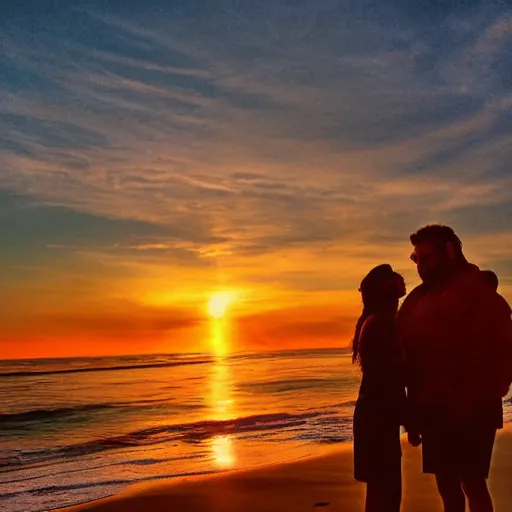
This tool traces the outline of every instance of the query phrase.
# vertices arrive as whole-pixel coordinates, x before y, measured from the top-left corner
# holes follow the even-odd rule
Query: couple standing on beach
[[[410,236],[414,250],[411,257],[423,282],[409,294],[399,309],[399,299],[406,295],[404,279],[387,264],[376,266],[362,281],[360,287],[364,310],[357,323],[353,344],[353,360],[362,367],[362,379],[354,416],[354,463],[356,480],[366,482],[366,512],[399,512],[402,493],[400,426],[405,427],[410,445],[422,446],[423,472],[435,475],[445,512],[465,512],[467,499],[471,512],[493,512],[493,507],[487,484],[496,430],[503,427],[502,398],[507,394],[512,380],[512,323],[510,306],[497,291],[498,283],[496,273],[481,270],[466,260],[460,240],[450,227],[430,224]]]

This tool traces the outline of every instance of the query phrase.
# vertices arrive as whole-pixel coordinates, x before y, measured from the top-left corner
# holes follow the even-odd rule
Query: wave
[[[158,368],[191,365],[198,365],[211,363],[211,359],[204,359],[200,360],[159,363],[153,363],[133,365],[120,365],[101,367],[87,367],[81,368],[59,369],[36,371],[21,371],[0,373],[0,378],[21,377],[36,377],[49,375],[93,372],[112,371]]]
[[[340,382],[340,378],[301,378],[299,379],[281,379],[273,381],[269,380],[238,384],[237,388],[243,391],[267,393],[284,393],[303,390],[324,389],[328,388],[339,389]]]
[[[342,356],[350,353],[350,348],[322,348],[300,349],[291,349],[262,352],[241,352],[233,354],[228,358],[236,360],[242,359],[247,360],[274,359],[301,358],[317,357],[320,358],[325,357]]]
[[[130,402],[106,403],[87,404],[69,407],[64,407],[48,409],[36,409],[15,413],[0,413],[0,423],[5,428],[22,427],[23,424],[35,422],[43,422],[60,420],[67,417],[80,416],[87,413],[96,412],[112,409],[130,408],[131,409],[139,407],[153,407],[158,404],[167,404],[173,401],[169,398],[161,399],[141,400]]]
[[[220,421],[206,420],[190,423],[153,427],[118,436],[93,440],[82,443],[41,450],[20,451],[15,454],[11,452],[5,459],[0,452],[0,468],[39,463],[64,458],[82,456],[128,447],[137,447],[153,445],[174,441],[180,441],[185,443],[198,444],[220,435],[238,434],[274,430],[290,429],[305,425],[317,418],[327,415],[326,413],[312,412],[311,413],[295,414],[282,413],[255,415]]]
[[[23,491],[17,491],[0,494],[0,500],[5,500],[23,495],[33,495],[40,496],[49,495],[60,492],[75,490],[90,489],[96,487],[102,487],[116,485],[121,485],[125,486],[139,482],[143,482],[183,477],[206,475],[216,473],[213,469],[209,471],[202,471],[168,474],[149,476],[127,479],[105,480],[97,482],[89,482],[77,483],[66,485],[55,485],[45,486]],[[83,503],[79,501],[77,504]]]
[[[37,421],[47,421],[56,419],[63,416],[70,416],[81,413],[85,413],[114,408],[117,406],[108,404],[89,404],[85,405],[72,407],[66,407],[51,409],[36,409],[18,413],[6,413],[0,414],[0,422],[5,427],[14,424]]]
[[[21,360],[3,360],[4,366],[15,365],[16,370],[0,372],[0,378],[21,377],[33,377],[62,374],[139,369],[144,369],[201,364],[207,364],[212,362],[212,357],[205,353],[189,353],[185,356],[178,354],[157,354],[150,356],[126,356],[102,358],[39,359]],[[347,353],[347,349],[333,348],[324,348],[320,349],[309,349],[287,350],[268,352],[246,352],[231,354],[225,358],[229,360],[251,360],[310,357],[331,357]],[[70,368],[55,368],[36,370],[28,370],[26,366],[63,364],[73,362],[77,363],[107,361],[113,362],[104,366],[85,366]],[[148,362],[144,362],[148,357],[152,359]],[[113,364],[116,359],[119,364]]]

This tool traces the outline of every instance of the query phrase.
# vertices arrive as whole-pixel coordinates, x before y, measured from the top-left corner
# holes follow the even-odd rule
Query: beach
[[[12,512],[39,512],[78,505],[118,494],[133,485],[194,475],[204,475],[232,469],[240,470],[309,457],[328,446],[335,446],[351,440],[351,419],[359,381],[359,370],[354,368],[346,351],[310,350],[232,355],[220,358],[205,354],[29,361],[4,363],[0,375],[4,393],[0,414],[0,509]]]
[[[218,485],[229,487],[222,496],[239,505],[239,499],[269,507],[277,499],[305,502],[353,503],[354,511],[361,508],[363,486],[353,482],[351,457],[352,417],[360,376],[346,351],[310,350],[237,355],[215,358],[202,354],[183,356],[155,356],[14,362],[4,365],[3,427],[0,433],[0,509],[12,512],[46,512],[122,496],[127,492],[163,489],[164,496],[181,489],[173,499],[213,500],[211,489]],[[405,448],[405,480],[419,473],[419,451]],[[504,402],[506,422],[512,420],[512,403],[509,395]],[[496,478],[509,474],[503,469],[498,448]],[[427,478],[411,486],[422,490],[431,480]]]
[[[115,496],[70,508],[60,509],[60,512],[131,512],[179,510],[196,511],[255,511],[282,512],[318,510],[352,512],[364,510],[364,485],[354,481],[352,475],[352,445],[347,443],[340,447],[323,449],[319,455],[296,461],[266,466],[248,470],[235,470],[210,476],[199,476],[163,481],[157,484],[140,484],[132,486]],[[442,508],[433,477],[420,473],[421,450],[409,447],[404,439],[403,450],[404,487],[403,512],[441,512]],[[497,436],[489,484],[493,496],[496,512],[508,512],[512,507],[512,427],[508,425]]]

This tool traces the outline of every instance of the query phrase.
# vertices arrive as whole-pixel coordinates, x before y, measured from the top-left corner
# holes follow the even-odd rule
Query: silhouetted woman
[[[367,483],[365,512],[399,512],[402,492],[401,477],[401,461],[400,426],[404,423],[405,405],[405,388],[401,370],[401,359],[396,330],[396,315],[400,298],[406,293],[404,280],[401,275],[393,271],[390,265],[384,264],[373,268],[362,281],[359,290],[362,296],[363,312],[357,323],[352,346],[353,350],[353,362],[360,364],[362,371],[362,379],[354,414],[354,475],[356,480]]]

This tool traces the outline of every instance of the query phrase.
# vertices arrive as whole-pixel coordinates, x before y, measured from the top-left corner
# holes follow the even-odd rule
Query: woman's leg
[[[366,489],[365,512],[378,512],[380,507],[382,503],[382,487],[376,482],[368,482]]]
[[[383,478],[367,483],[365,512],[400,512],[402,495],[401,472],[399,472],[391,477],[382,475]]]

